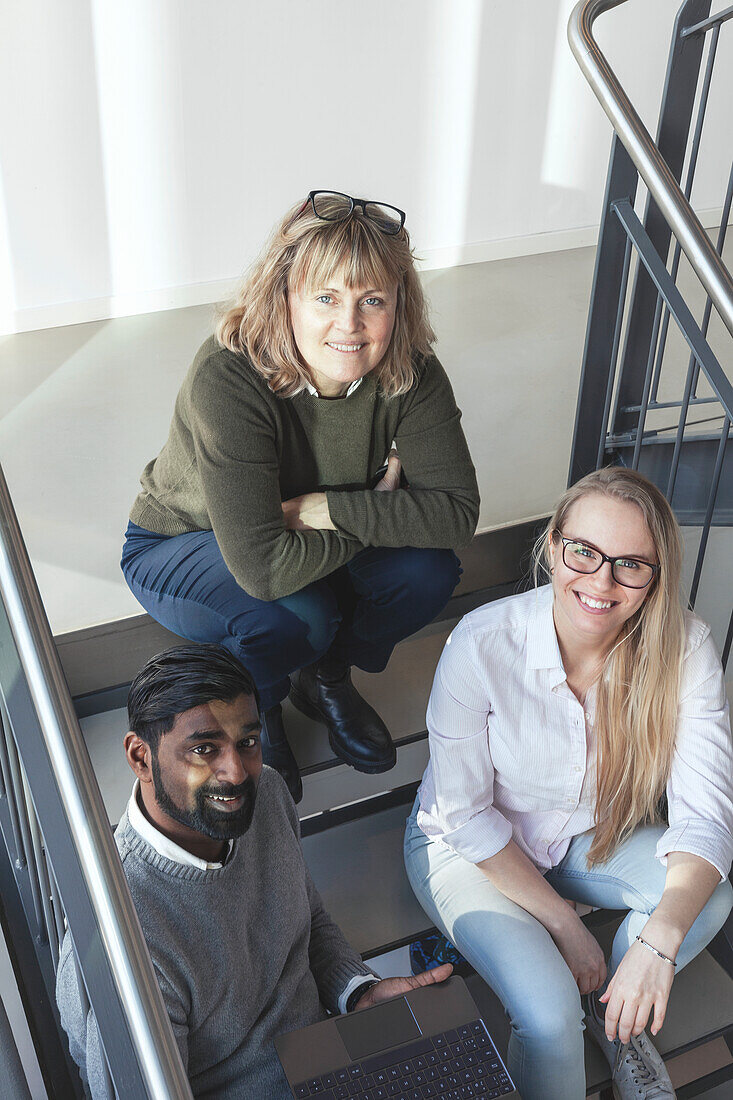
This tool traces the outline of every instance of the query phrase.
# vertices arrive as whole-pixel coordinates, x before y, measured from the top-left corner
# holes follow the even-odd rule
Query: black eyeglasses
[[[613,578],[620,585],[634,589],[646,588],[660,569],[659,565],[631,557],[609,557],[593,546],[571,538],[562,536],[558,530],[553,535],[559,535],[563,546],[562,556],[564,564],[573,571],[584,574],[592,574],[598,571],[606,561],[610,564]]]
[[[344,221],[351,215],[356,207],[360,208],[364,217],[375,223],[382,232],[388,235],[397,235],[404,226],[406,215],[402,210],[384,203],[352,197],[343,193],[333,191],[315,190],[310,192],[299,212],[301,214],[310,202],[315,215],[322,220],[335,222]]]

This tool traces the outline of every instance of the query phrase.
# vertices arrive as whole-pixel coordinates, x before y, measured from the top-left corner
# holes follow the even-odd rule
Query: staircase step
[[[326,812],[379,796],[420,779],[428,757],[425,715],[434,672],[446,639],[457,619],[447,619],[434,623],[397,646],[385,671],[373,676],[355,669],[352,676],[358,689],[383,717],[397,744],[397,766],[389,772],[367,777],[340,762],[331,751],[324,725],[306,718],[287,701],[284,705],[284,720],[290,741],[304,777],[304,798],[298,809],[307,829],[324,828]],[[123,758],[122,739],[127,728],[125,704],[127,684],[118,689],[76,700],[82,725],[111,821],[116,823],[128,800],[132,777]],[[698,598],[698,612],[712,625],[715,642],[721,649],[728,623],[729,607],[718,595],[727,588],[732,533],[719,528],[712,532],[708,550],[708,566]],[[688,585],[700,531],[686,527],[686,581]],[[495,588],[474,596],[496,595],[499,590]],[[111,701],[116,708],[108,711],[104,705]]]
[[[378,674],[369,674],[357,669],[352,669],[352,679],[357,689],[382,717],[398,745],[425,733],[425,715],[435,669],[450,631],[457,620],[451,620],[445,623],[435,624],[428,635],[414,636],[397,645],[386,669]],[[286,703],[285,720],[289,740],[304,775],[339,765],[331,752],[325,726],[307,717]]]
[[[55,641],[71,693],[76,698],[80,717],[123,705],[126,697],[126,687],[139,669],[151,655],[180,642],[180,638],[166,630],[144,613],[57,635]],[[470,546],[460,552],[463,574],[457,589],[439,617],[440,621],[458,617],[492,597],[510,593],[526,574],[531,547],[542,524],[540,519],[494,528],[475,537]]]
[[[363,955],[368,957],[411,941],[432,926],[415,898],[405,872],[402,856],[404,829],[413,799],[408,798],[401,804],[340,825],[303,839],[303,847],[309,868],[327,909],[350,943]]]

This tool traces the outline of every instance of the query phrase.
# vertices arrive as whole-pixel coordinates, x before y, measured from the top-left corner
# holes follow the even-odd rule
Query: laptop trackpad
[[[374,1054],[386,1048],[406,1043],[421,1036],[421,1031],[409,1006],[404,997],[400,997],[380,1003],[379,1012],[373,1013],[368,1011],[337,1018],[334,1022],[351,1058],[355,1062]]]

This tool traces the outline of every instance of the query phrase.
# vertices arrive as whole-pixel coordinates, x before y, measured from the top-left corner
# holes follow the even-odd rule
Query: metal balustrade
[[[733,14],[733,6],[711,15],[711,0],[685,0],[678,13],[673,33],[656,141],[650,137],[593,38],[592,29],[596,16],[626,0],[583,0],[574,10],[568,31],[572,50],[614,126],[614,131],[584,353],[569,479],[571,483],[591,470],[614,462],[644,471],[665,493],[683,525],[699,534],[689,589],[690,607],[695,607],[709,559],[711,532],[714,527],[733,527],[733,386],[729,377],[733,357],[733,280],[723,258],[733,196],[733,163],[730,170],[715,242],[709,239],[689,203],[705,137],[705,123],[721,33]],[[726,667],[733,640],[733,597],[730,612],[718,639]],[[638,217],[636,198],[640,179],[649,189],[642,218]],[[674,348],[671,327],[677,336]]]
[[[689,606],[696,607],[706,575],[711,578],[715,602],[704,606],[704,617],[715,616],[714,633],[727,668],[733,639],[733,596],[730,577],[733,543],[733,387],[729,376],[733,357],[733,283],[723,255],[733,196],[733,164],[730,170],[715,243],[711,242],[689,203],[705,137],[705,122],[722,28],[733,16],[733,6],[711,15],[711,0],[685,0],[676,16],[655,142],[651,139],[591,33],[596,17],[626,0],[582,0],[573,11],[567,32],[572,50],[614,127],[584,351],[568,483],[610,463],[643,470],[667,496],[685,532],[699,535],[689,587]],[[707,949],[729,976],[733,978],[733,917]],[[730,1064],[680,1089],[677,1095],[692,1098],[733,1080]],[[711,561],[711,532],[725,535],[722,586]],[[648,190],[642,218],[637,215],[636,201],[640,180]],[[697,1032],[688,1045],[693,1046],[713,1036]],[[733,1050],[733,1037],[722,1028],[729,1049]],[[722,324],[715,333],[713,308]]]
[[[110,1095],[127,1100],[191,1100],[191,1093],[131,898],[92,767],[61,668],[5,480],[0,469],[0,834],[0,891],[5,929],[27,992],[26,1008],[51,1097],[77,1097],[83,1094],[60,1031],[54,993],[60,945],[67,927],[71,930],[82,999],[94,1011],[108,1065]]]

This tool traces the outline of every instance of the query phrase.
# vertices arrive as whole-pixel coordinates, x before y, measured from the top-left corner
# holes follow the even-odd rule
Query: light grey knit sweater
[[[220,1100],[284,1100],[291,1095],[272,1043],[275,1036],[325,1018],[324,1007],[337,1012],[338,998],[354,974],[372,975],[326,912],[309,875],[301,849],[297,812],[278,773],[263,767],[252,826],[235,844],[224,866],[209,871],[182,865],[162,857],[130,826],[124,813],[115,834],[123,865],[194,1096]],[[93,1100],[109,1100],[102,1073],[102,1055],[95,1020],[82,1013],[68,934],[62,949],[57,979],[57,1000],[72,1054],[88,1083]]]

